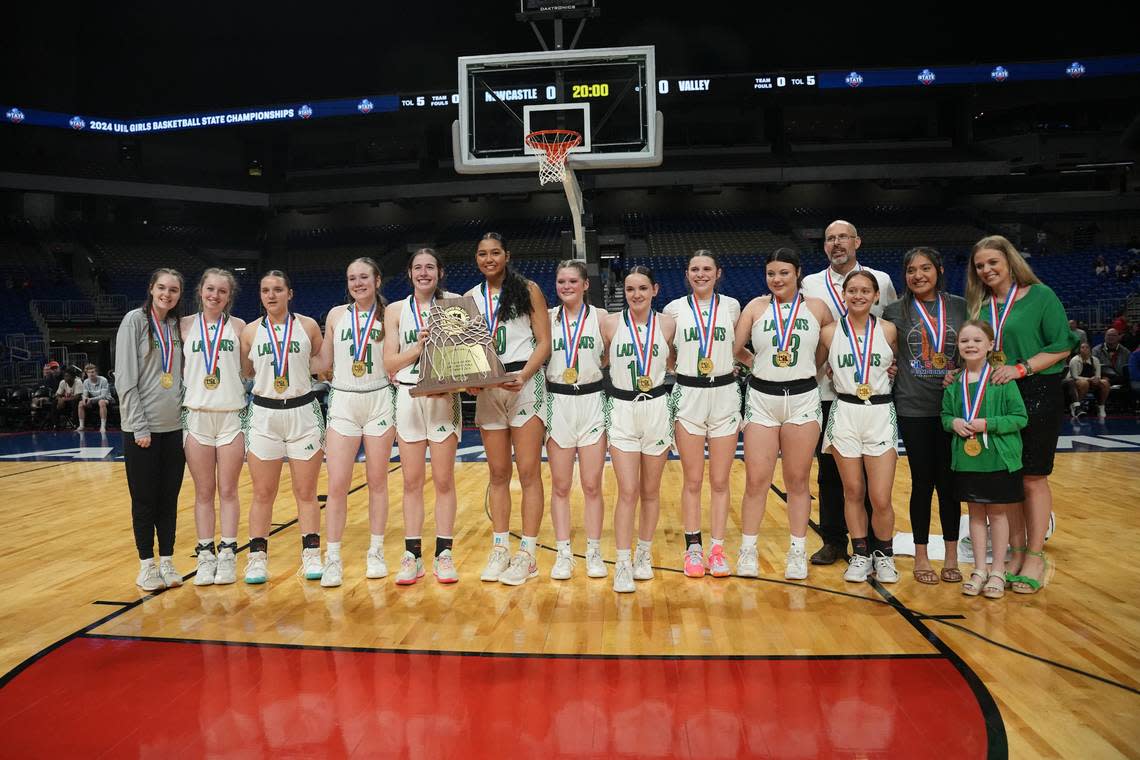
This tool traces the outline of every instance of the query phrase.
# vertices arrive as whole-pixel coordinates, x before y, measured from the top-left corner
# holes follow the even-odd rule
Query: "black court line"
[[[129,606],[135,603],[134,602],[126,601],[98,600],[91,603],[95,605],[120,606]]]
[[[541,659],[626,661],[633,660],[660,661],[835,661],[902,660],[942,660],[942,655],[935,653],[852,654],[820,655],[816,654],[798,655],[746,655],[608,654],[570,653],[500,652],[422,649],[404,649],[385,647],[346,646],[218,640],[149,636],[136,636],[87,632],[79,636],[88,639],[169,643],[205,644],[238,647],[362,653],[374,654],[449,655],[480,658]]]
[[[12,477],[24,474],[32,473],[68,464],[71,462],[58,462],[60,463],[50,464],[42,467],[38,467],[26,470],[0,475],[0,478]]]
[[[1136,695],[1140,696],[1140,689],[1053,660],[1021,650],[987,637],[962,625],[955,624],[934,616],[930,618],[949,627],[972,636],[1009,652],[1080,675],[1087,677]]]
[[[965,620],[967,616],[959,614],[947,614],[943,615],[929,614],[925,614],[916,612],[917,619],[926,620],[933,620],[937,621],[952,620]]]

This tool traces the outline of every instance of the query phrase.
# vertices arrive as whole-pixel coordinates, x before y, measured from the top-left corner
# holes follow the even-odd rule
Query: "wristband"
[[[1019,379],[1023,379],[1027,377],[1029,373],[1025,365],[1020,363],[1015,365],[1019,375]]]

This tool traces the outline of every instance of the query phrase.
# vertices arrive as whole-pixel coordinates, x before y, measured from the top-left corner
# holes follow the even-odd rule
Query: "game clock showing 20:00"
[[[610,93],[610,83],[584,83],[571,85],[571,99],[578,99],[608,97]]]

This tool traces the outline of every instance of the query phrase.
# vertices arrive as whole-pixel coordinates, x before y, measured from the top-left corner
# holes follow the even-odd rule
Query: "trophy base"
[[[409,395],[413,397],[423,397],[457,392],[472,388],[480,388],[502,384],[514,380],[517,375],[515,372],[476,380],[444,382],[436,382],[427,387],[416,386],[410,389]]]

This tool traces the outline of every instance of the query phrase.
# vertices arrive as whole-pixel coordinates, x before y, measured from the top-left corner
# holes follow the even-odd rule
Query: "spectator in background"
[[[1088,333],[1084,329],[1080,327],[1078,320],[1070,319],[1068,324],[1071,331],[1078,335],[1081,343],[1089,343]]]
[[[1110,390],[1110,385],[1102,375],[1102,365],[1100,359],[1093,355],[1090,345],[1085,341],[1080,344],[1077,354],[1070,359],[1069,366],[1070,379],[1074,385],[1076,401],[1070,400],[1070,412],[1073,419],[1080,415],[1080,401],[1090,391],[1097,397],[1098,417],[1103,420],[1105,416],[1105,409],[1104,405]]]
[[[1115,315],[1111,324],[1111,327],[1117,330],[1119,334],[1123,335],[1129,329],[1125,315],[1125,308],[1121,307]]]
[[[64,374],[55,393],[56,399],[56,421],[62,411],[73,412],[83,394],[83,385],[69,368]]]
[[[1097,276],[1106,277],[1110,272],[1109,266],[1103,255],[1098,255],[1094,262],[1094,271]]]
[[[1135,352],[1140,345],[1140,322],[1131,324],[1129,331],[1121,338],[1121,344],[1131,352]],[[1136,374],[1130,372],[1130,378],[1135,378],[1140,379]]]
[[[1128,385],[1128,368],[1130,351],[1120,343],[1121,331],[1112,326],[1105,333],[1104,342],[1093,349],[1092,354],[1100,361],[1103,377],[1112,385]]]
[[[1131,268],[1128,263],[1122,260],[1117,263],[1115,270],[1117,279],[1122,282],[1127,282],[1131,280],[1132,272]]]
[[[63,376],[58,362],[53,360],[44,364],[42,372],[43,380],[43,385],[48,388],[50,392],[54,392],[53,389],[57,388]]]
[[[78,419],[77,432],[83,432],[85,425],[85,417],[88,409],[98,408],[100,419],[100,432],[105,433],[109,408],[112,398],[109,384],[107,379],[99,375],[96,365],[89,363],[84,368],[85,378],[82,383],[82,400],[78,407]]]

